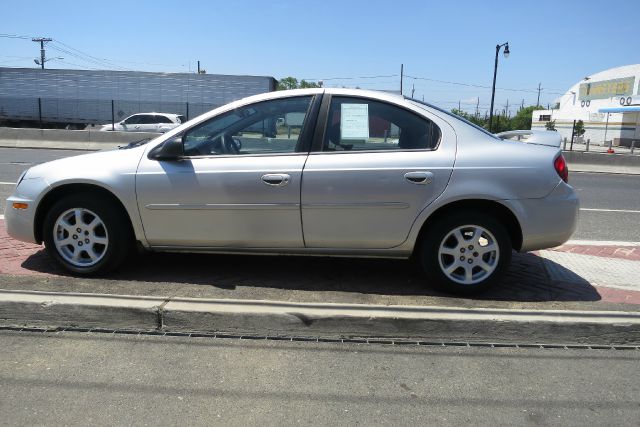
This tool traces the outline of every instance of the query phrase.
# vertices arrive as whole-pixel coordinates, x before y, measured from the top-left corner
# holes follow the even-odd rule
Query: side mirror
[[[150,152],[148,158],[156,160],[178,160],[184,156],[184,148],[182,138],[182,136],[176,136],[170,139],[169,139],[159,146],[155,148]]]

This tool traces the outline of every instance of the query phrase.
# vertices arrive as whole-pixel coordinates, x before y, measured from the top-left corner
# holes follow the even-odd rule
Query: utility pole
[[[538,87],[537,91],[538,89],[538,94],[537,101],[536,105],[540,105],[539,103],[540,97],[540,93],[542,89],[541,87],[541,83],[540,82]]]
[[[415,84],[412,84],[412,87],[411,98],[414,98],[415,86]]]
[[[506,106],[505,113],[506,111],[505,118],[508,114],[509,116],[509,100],[507,98],[506,104]]]
[[[402,96],[403,92],[403,64],[401,64],[400,82],[400,93]]]
[[[40,61],[41,69],[45,69],[45,63],[46,59],[45,58],[45,54],[44,43],[52,41],[52,39],[50,38],[32,38],[33,43],[34,42],[39,42],[40,44]]]
[[[476,112],[476,117],[479,117],[479,97],[477,97]]]
[[[200,74],[201,72],[200,66],[200,62],[198,59],[197,64],[197,73]]]
[[[524,107],[524,97],[522,100],[521,109],[525,108]]]
[[[458,106],[458,110],[459,112],[463,111],[461,109],[461,102],[459,99]]]

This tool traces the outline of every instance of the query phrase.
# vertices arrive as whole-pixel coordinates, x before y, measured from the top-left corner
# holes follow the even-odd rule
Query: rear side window
[[[168,117],[160,115],[156,115],[155,117],[156,123],[162,123],[171,124],[173,123]]]
[[[187,120],[186,116],[180,115],[178,117],[178,122],[181,123],[181,124],[186,122]]]
[[[139,123],[142,124],[153,124],[157,123],[155,115],[140,115],[139,117],[140,119]]]
[[[441,135],[440,129],[431,121],[409,111],[388,103],[359,98],[339,97],[333,97],[331,103],[323,147],[323,151],[375,151],[425,149],[433,149],[438,145]]]

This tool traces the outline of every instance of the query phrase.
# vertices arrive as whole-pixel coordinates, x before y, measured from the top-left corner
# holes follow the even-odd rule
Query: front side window
[[[424,149],[433,149],[437,146],[441,136],[440,130],[434,123],[427,119],[402,108],[387,103],[365,99],[344,97],[333,97],[331,102],[323,146],[323,151],[370,151]]]
[[[226,154],[258,154],[295,152],[297,147],[300,133],[307,118],[312,96],[307,96],[266,101],[242,107],[215,117],[187,131],[183,138],[185,156],[202,156]]]
[[[139,115],[133,115],[135,116],[131,116],[124,120],[123,124],[127,125],[140,124],[141,122],[141,116]]]

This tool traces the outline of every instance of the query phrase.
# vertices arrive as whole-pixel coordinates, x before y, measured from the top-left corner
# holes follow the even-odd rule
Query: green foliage
[[[529,106],[519,110],[517,114],[513,117],[509,118],[502,115],[494,115],[493,119],[492,132],[497,133],[510,130],[527,130],[531,129],[532,111],[544,109],[542,106]],[[488,129],[488,117],[479,116],[455,109],[450,110],[455,114],[473,123],[486,129]]]
[[[477,116],[454,108],[454,109],[451,110],[453,114],[455,114],[481,127],[485,127],[485,129],[488,122],[484,120],[484,117]]]
[[[286,90],[302,88],[317,88],[322,86],[319,83],[315,82],[309,82],[303,79],[299,82],[295,77],[288,77],[284,78],[279,81],[277,86],[277,90]]]
[[[578,120],[575,125],[574,131],[574,135],[580,137],[578,136],[582,136],[585,132],[584,124],[582,120]]]
[[[282,79],[278,82],[277,89],[278,90],[287,90],[294,89],[298,88],[298,81],[296,78],[292,77],[287,77]]]
[[[551,131],[556,131],[555,125],[556,121],[554,120],[546,122],[545,126],[546,130]]]
[[[531,129],[532,113],[535,110],[543,109],[539,106],[529,106],[519,110],[517,114],[510,121],[510,130],[527,130]]]
[[[300,88],[316,88],[321,87],[319,83],[313,82],[308,82],[304,80],[301,80],[299,87]]]

